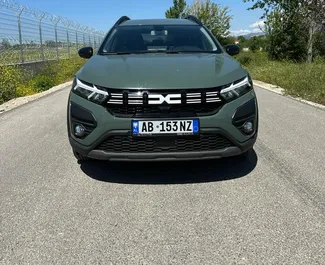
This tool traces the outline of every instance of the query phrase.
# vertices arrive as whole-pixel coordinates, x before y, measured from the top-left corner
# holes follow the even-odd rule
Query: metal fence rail
[[[24,6],[12,0],[0,0],[0,65],[16,64],[59,59],[66,59],[77,54],[77,50],[83,46],[89,45],[96,49],[101,42],[105,34],[104,32],[79,24],[65,18],[49,14],[45,12]]]

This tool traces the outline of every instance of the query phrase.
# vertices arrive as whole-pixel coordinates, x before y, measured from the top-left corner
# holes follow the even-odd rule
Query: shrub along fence
[[[44,91],[54,86],[71,80],[77,71],[81,68],[85,61],[84,59],[76,57],[72,58],[45,62],[39,66],[36,72],[20,65],[0,66],[0,104],[1,104],[15,98],[30,95]]]

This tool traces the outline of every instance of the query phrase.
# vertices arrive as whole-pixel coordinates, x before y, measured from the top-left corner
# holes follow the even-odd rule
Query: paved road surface
[[[79,166],[71,153],[66,134],[66,105],[68,88],[52,95],[4,114],[0,116],[0,264],[187,264],[325,264],[325,112],[306,105],[261,89],[257,89],[260,109],[260,134],[254,151],[246,162],[230,159],[214,162],[139,164],[125,164],[117,163],[111,165],[101,162]]]

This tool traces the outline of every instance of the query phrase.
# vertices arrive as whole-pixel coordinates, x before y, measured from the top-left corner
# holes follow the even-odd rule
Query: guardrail
[[[77,54],[77,50],[83,46],[90,45],[96,50],[104,38],[105,32],[100,31],[80,24],[65,18],[47,13],[40,10],[30,8],[20,4],[13,0],[0,0],[0,65],[17,64],[22,64],[26,63],[60,59],[67,59]]]

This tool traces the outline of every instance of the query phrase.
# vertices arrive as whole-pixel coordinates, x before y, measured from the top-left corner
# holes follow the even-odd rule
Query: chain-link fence
[[[17,64],[50,60],[63,59],[69,58],[77,54],[77,50],[83,46],[92,46],[95,50],[100,45],[105,33],[74,22],[67,19],[21,5],[13,0],[0,0],[0,65]]]

